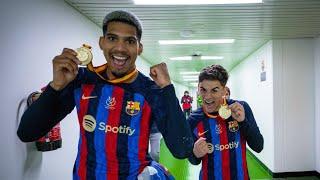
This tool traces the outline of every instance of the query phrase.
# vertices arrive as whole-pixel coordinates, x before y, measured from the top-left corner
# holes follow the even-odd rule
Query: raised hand
[[[167,67],[168,66],[164,63],[160,63],[160,64],[155,65],[150,68],[150,75],[151,77],[155,82],[158,86],[162,88],[167,86],[171,84],[171,82],[169,74]]]
[[[231,114],[233,118],[234,119],[239,122],[240,122],[244,121],[245,117],[245,112],[244,107],[238,102],[236,102],[234,103],[230,105],[229,106],[230,110],[231,108]]]
[[[74,80],[78,73],[78,65],[81,63],[76,56],[77,56],[77,54],[74,50],[66,48],[64,48],[62,53],[54,58],[52,61],[53,67],[53,79],[51,83],[50,84],[51,87],[56,90],[60,90],[67,86],[72,80]]]

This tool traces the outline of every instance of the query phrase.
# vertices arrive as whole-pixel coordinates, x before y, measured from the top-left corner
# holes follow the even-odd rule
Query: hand
[[[206,155],[209,151],[206,141],[205,141],[206,139],[202,137],[200,137],[195,143],[193,148],[193,152],[196,157],[199,158],[200,158]]]
[[[72,49],[64,48],[62,54],[55,57],[52,62],[53,66],[53,80],[50,84],[51,87],[56,90],[60,90],[67,86],[72,80],[74,80],[78,73],[78,66],[81,62],[77,59],[77,53],[73,50]]]
[[[169,74],[167,67],[165,63],[162,63],[155,65],[150,68],[150,75],[151,77],[159,87],[163,88],[171,84],[171,82]]]
[[[244,121],[245,117],[245,113],[244,108],[239,102],[236,102],[234,103],[230,105],[229,106],[230,110],[231,108],[231,114],[233,118],[234,119],[239,122],[240,122]]]

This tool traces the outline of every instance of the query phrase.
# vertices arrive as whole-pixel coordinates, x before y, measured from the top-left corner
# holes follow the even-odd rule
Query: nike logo
[[[208,130],[201,133],[199,131],[198,134],[199,137],[205,134]]]
[[[93,98],[97,98],[97,96],[85,96],[83,93],[82,98],[83,100],[92,99]]]

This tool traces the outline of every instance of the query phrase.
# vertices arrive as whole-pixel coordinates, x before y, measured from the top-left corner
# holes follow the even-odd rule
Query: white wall
[[[61,124],[62,128],[63,148],[52,152],[41,153],[36,151],[33,143],[28,145],[19,141],[16,135],[17,124],[16,115],[18,104],[22,98],[26,97],[31,91],[38,90],[49,82],[52,78],[52,67],[51,62],[54,56],[59,55],[64,47],[75,48],[80,47],[83,43],[87,43],[93,46],[94,61],[98,64],[103,64],[103,57],[100,52],[98,45],[98,39],[102,32],[98,27],[77,12],[63,1],[51,1],[34,0],[30,1],[7,1],[1,4],[1,17],[5,19],[1,21],[1,38],[4,44],[1,47],[1,65],[0,78],[3,85],[1,91],[2,96],[1,121],[2,126],[0,131],[2,147],[0,151],[1,160],[0,179],[7,180],[20,180],[23,176],[27,179],[72,179],[72,169],[76,154],[76,147],[78,136],[78,131],[77,118],[74,113],[68,116]]]
[[[320,174],[320,130],[319,132],[320,126],[320,39],[319,37],[315,39],[315,46],[314,50],[315,54],[315,124],[314,128],[315,136],[315,148],[316,158],[315,156],[316,162],[316,169]]]
[[[3,85],[1,89],[2,99],[2,105],[0,109],[2,126],[0,132],[1,137],[0,160],[0,180],[15,180],[26,179],[30,180],[45,179],[51,180],[72,178],[72,170],[77,150],[79,129],[75,110],[61,122],[63,144],[61,148],[55,151],[43,153],[36,151],[33,143],[27,144],[21,142],[17,137],[16,132],[18,123],[16,116],[18,105],[20,101],[33,91],[38,90],[49,82],[52,78],[52,67],[51,62],[55,55],[60,54],[63,48],[66,47],[75,49],[79,47],[84,43],[88,43],[93,47],[94,65],[99,65],[105,62],[104,58],[98,46],[98,40],[102,33],[101,29],[62,0],[52,1],[33,0],[27,1],[22,1],[12,0],[1,4],[0,16],[1,18],[1,41],[3,44],[0,49],[2,57],[1,62],[0,80]],[[140,58],[137,61],[137,68],[146,74],[149,74],[149,64]],[[174,84],[181,89],[180,84]]]
[[[274,79],[274,110],[275,144],[275,172],[311,171],[315,169],[315,153],[314,122],[315,103],[314,96],[315,92],[314,79],[314,46],[313,39],[288,39],[286,40],[273,40],[273,47]]]
[[[286,40],[274,40],[267,43],[247,58],[240,64],[231,71],[230,80],[228,84],[231,88],[231,98],[246,100],[251,107],[265,140],[264,149],[260,154],[255,154],[270,170],[276,173],[281,172],[310,171],[316,170],[315,151],[319,152],[319,133],[314,131],[319,129],[319,121],[318,119],[315,129],[315,108],[319,119],[319,101],[314,100],[315,90],[315,77],[319,78],[319,50],[314,52],[314,39],[288,39]],[[261,70],[261,60],[265,59],[267,78],[266,82],[260,82],[259,77]],[[315,76],[314,59],[314,53],[318,57],[316,67],[317,71]],[[316,87],[319,89],[319,79],[316,79]],[[317,92],[317,98],[319,98],[319,90]],[[318,102],[317,107],[315,107],[315,102]],[[317,41],[319,49],[319,38]],[[319,161],[319,153],[317,158]]]
[[[274,170],[274,133],[273,110],[273,76],[272,53],[272,42],[268,42],[247,58],[241,63],[229,72],[230,74],[230,78],[227,84],[231,91],[231,98],[248,102],[252,110],[256,120],[259,128],[264,138],[264,148],[262,152],[258,154],[256,152],[255,154],[270,170]],[[265,82],[260,82],[261,65],[262,59],[265,63],[265,67],[267,78]]]

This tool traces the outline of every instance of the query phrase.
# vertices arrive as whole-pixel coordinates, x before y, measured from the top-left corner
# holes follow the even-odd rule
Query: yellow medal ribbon
[[[217,118],[217,116],[213,115],[211,115],[208,113],[203,109],[204,114],[205,113],[207,117],[212,118]]]
[[[137,69],[135,69],[131,72],[123,77],[117,79],[111,80],[109,80],[103,77],[100,73],[105,72],[107,68],[107,64],[103,64],[103,65],[97,67],[93,67],[92,62],[90,62],[87,66],[88,70],[94,72],[102,79],[108,82],[116,84],[117,83],[129,83],[133,81],[136,77],[138,74],[138,73]]]
[[[220,117],[224,118],[225,119],[223,115],[221,117],[221,114],[219,112],[222,106],[222,108],[227,108],[227,105],[226,98],[223,98],[223,102],[218,112]],[[205,111],[204,107],[203,110],[203,111],[207,117],[212,118],[217,118],[217,116],[215,115],[211,115]],[[231,116],[231,112],[230,110],[230,114]],[[229,111],[229,109],[226,110]]]

